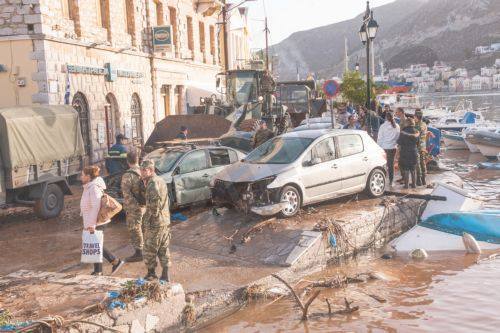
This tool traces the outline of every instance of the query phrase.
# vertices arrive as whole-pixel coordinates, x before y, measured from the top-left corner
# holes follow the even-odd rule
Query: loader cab
[[[238,107],[248,103],[254,103],[259,101],[260,91],[260,82],[262,77],[263,71],[253,70],[231,70],[225,73],[226,79],[226,97],[229,104]]]

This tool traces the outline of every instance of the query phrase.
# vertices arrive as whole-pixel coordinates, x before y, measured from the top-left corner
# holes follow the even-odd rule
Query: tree
[[[344,74],[343,78],[343,82],[341,85],[341,90],[344,100],[348,101],[356,105],[364,105],[366,101],[366,84],[364,80],[363,80],[359,71],[349,71]]]

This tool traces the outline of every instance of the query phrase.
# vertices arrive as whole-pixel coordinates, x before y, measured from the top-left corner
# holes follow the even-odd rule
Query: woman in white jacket
[[[98,214],[100,209],[101,201],[106,186],[103,179],[99,176],[100,168],[96,166],[90,166],[84,168],[81,174],[81,179],[83,186],[83,192],[80,203],[81,215],[83,219],[83,225],[84,229],[92,233],[96,230],[102,230],[109,221],[103,224],[97,225]],[[111,274],[115,273],[123,264],[124,262],[118,258],[115,257],[107,248],[103,246],[103,256],[108,262],[112,264],[112,270]],[[102,263],[95,263],[92,275],[102,275]]]
[[[379,146],[385,150],[387,158],[387,165],[389,177],[389,183],[392,187],[392,185],[394,178],[394,162],[397,149],[397,142],[400,135],[400,129],[399,125],[395,121],[394,116],[392,112],[386,112],[386,120],[380,127],[378,133],[377,142]]]

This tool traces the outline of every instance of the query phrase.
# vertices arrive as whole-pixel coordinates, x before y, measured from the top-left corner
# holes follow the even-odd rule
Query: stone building
[[[215,77],[220,70],[218,39],[218,15],[223,4],[216,0],[0,0],[0,107],[38,104],[73,104],[79,112],[84,140],[91,162],[101,161],[109,145],[113,144],[115,135],[121,132],[132,139],[135,144],[140,144],[149,136],[156,122],[168,115],[186,113],[199,102],[199,97],[216,92]],[[169,26],[166,45],[160,49],[153,45],[153,28]]]

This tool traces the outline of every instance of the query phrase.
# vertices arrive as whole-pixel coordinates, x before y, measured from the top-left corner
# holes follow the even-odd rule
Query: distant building
[[[493,85],[493,81],[492,77],[488,77],[477,75],[472,78],[472,90],[476,91],[483,90],[491,90]]]
[[[467,69],[463,68],[457,68],[455,71],[455,76],[460,77],[468,77],[468,73]]]
[[[492,52],[500,52],[500,43],[493,43],[495,44],[491,44],[490,48]]]
[[[491,46],[477,46],[475,50],[475,54],[478,55],[485,54],[493,52],[492,51],[490,47]]]
[[[229,69],[234,69],[243,68],[247,65],[251,58],[251,55],[249,43],[250,37],[248,23],[248,13],[249,9],[246,7],[240,7],[232,11],[229,18],[228,41],[228,52],[229,50],[228,59]]]
[[[490,77],[496,74],[497,74],[498,70],[494,67],[484,67],[482,68],[481,69],[481,76],[488,76]]]
[[[495,89],[500,89],[500,74],[495,74],[492,78],[493,82],[492,85],[494,90]]]
[[[496,59],[495,64],[494,66],[498,68],[500,68],[500,59]]]

